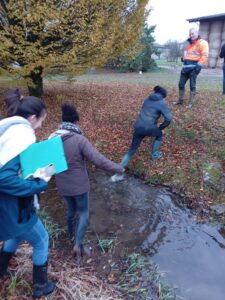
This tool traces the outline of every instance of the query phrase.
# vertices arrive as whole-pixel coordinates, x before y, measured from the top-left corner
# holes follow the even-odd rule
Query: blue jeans
[[[74,240],[74,244],[79,247],[81,246],[85,233],[89,223],[89,196],[88,192],[83,194],[75,196],[65,196],[63,197],[67,205],[67,222],[68,232],[70,236],[70,238],[75,238]]]
[[[120,164],[124,169],[128,163],[133,156],[136,152],[140,145],[144,137],[149,136],[155,137],[155,140],[162,141],[162,131],[156,126],[152,126],[154,127],[146,129],[142,128],[135,128],[134,131],[131,145],[129,150],[128,151],[124,156]]]
[[[225,62],[223,65],[223,95],[225,95]]]
[[[14,253],[20,245],[24,240],[28,242],[33,248],[33,253],[32,258],[33,264],[39,266],[43,265],[47,262],[48,258],[48,252],[49,238],[48,233],[42,223],[40,219],[38,219],[38,220],[32,228],[27,232],[15,238],[8,240],[4,243],[3,250],[3,251],[7,252]]]

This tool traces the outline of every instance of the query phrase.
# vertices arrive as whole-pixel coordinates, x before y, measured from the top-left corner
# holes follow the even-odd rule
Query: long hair
[[[46,110],[46,106],[45,105],[41,99],[33,96],[22,96],[18,88],[8,92],[4,98],[5,103],[7,108],[7,115],[8,117],[15,116],[19,116],[23,117],[27,119],[29,116],[34,115],[38,118],[42,115],[43,115]]]

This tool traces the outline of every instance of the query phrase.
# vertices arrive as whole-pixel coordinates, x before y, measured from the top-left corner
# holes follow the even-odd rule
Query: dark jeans
[[[124,156],[120,164],[124,169],[132,157],[136,152],[140,145],[144,137],[149,136],[155,137],[155,140],[162,141],[162,131],[156,126],[153,127],[148,129],[140,128],[135,128],[134,131],[131,146],[127,153]]]
[[[189,80],[190,86],[190,90],[191,92],[195,92],[196,90],[196,81],[198,74],[194,71],[189,72],[191,73],[187,73],[185,74],[181,72],[183,71],[181,71],[179,83],[179,90],[185,90],[185,86],[187,81]]]
[[[79,247],[82,243],[85,233],[89,223],[89,193],[85,193],[77,196],[65,196],[63,197],[67,205],[67,220],[68,232],[71,238],[75,237],[74,241],[74,244]]]
[[[223,95],[225,95],[225,62],[223,65]]]

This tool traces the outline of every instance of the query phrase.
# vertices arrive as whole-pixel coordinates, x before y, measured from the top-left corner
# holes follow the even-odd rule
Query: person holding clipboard
[[[22,97],[18,88],[8,94],[5,98],[5,102],[7,107],[7,113],[8,117],[0,121],[0,218],[0,241],[4,241],[0,253],[0,278],[11,275],[7,270],[10,259],[24,240],[28,242],[33,248],[33,253],[32,257],[33,265],[33,281],[34,285],[33,298],[39,298],[53,292],[57,284],[53,281],[48,281],[47,273],[49,236],[41,221],[36,213],[34,206],[33,196],[45,190],[51,178],[44,173],[40,173],[38,178],[34,178],[24,179],[21,175],[20,153],[36,142],[35,131],[41,127],[47,115],[46,108],[42,100],[36,97],[30,96]]]

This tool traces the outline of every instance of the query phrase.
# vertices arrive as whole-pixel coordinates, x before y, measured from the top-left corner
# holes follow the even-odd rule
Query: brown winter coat
[[[122,173],[123,169],[120,165],[115,163],[108,159],[96,150],[91,144],[86,137],[80,134],[75,133],[64,130],[60,130],[55,132],[52,136],[61,135],[62,137],[65,154],[68,166],[68,170],[65,171],[56,175],[56,180],[58,192],[61,196],[73,196],[80,195],[84,193],[89,191],[90,187],[89,179],[85,161],[89,161],[99,168],[112,173]]]

